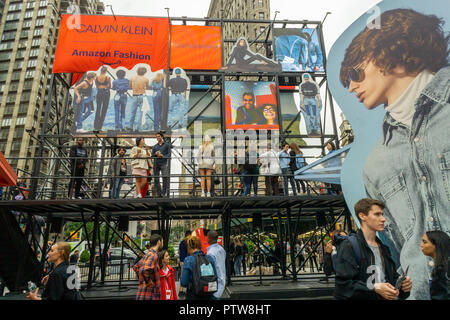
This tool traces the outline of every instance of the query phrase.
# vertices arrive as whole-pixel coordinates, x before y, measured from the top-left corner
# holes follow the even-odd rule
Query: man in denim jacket
[[[448,39],[444,35],[441,26],[442,21],[434,15],[427,16],[409,9],[395,9],[383,13],[380,18],[381,29],[365,29],[355,37],[348,48],[341,67],[340,80],[369,110],[383,104],[387,111],[383,123],[383,135],[369,155],[364,168],[363,178],[368,196],[383,201],[386,205],[384,212],[386,222],[384,234],[386,243],[390,246],[393,254],[399,261],[403,271],[409,266],[409,275],[413,281],[412,299],[429,299],[428,282],[432,268],[428,260],[420,251],[421,238],[426,231],[435,230],[450,231],[450,119],[450,67],[446,66],[448,62]]]

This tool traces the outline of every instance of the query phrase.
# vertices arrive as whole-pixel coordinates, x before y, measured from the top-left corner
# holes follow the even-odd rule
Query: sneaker
[[[206,197],[206,195],[203,191],[201,194],[201,197]]]
[[[206,196],[209,197],[211,197],[211,193],[209,191]]]
[[[137,194],[136,197],[137,198],[142,198],[141,194]]]

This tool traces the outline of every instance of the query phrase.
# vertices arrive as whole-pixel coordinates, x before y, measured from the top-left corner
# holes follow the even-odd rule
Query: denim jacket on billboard
[[[404,270],[409,266],[408,274],[413,282],[412,299],[430,299],[428,282],[432,269],[429,263],[431,259],[424,256],[420,247],[422,237],[426,231],[441,230],[450,235],[450,70],[450,66],[446,66],[437,72],[432,80],[421,93],[415,102],[415,111],[411,128],[393,119],[387,112],[383,122],[383,136],[368,156],[364,169],[363,178],[368,196],[383,201],[386,205],[384,212],[386,220],[384,235]]]

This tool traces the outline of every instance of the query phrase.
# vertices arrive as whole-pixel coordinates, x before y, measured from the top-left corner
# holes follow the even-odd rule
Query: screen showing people
[[[225,81],[225,88],[226,127],[226,129],[279,129],[278,115],[277,90],[275,82],[260,82],[238,81]]]
[[[281,72],[281,64],[277,62],[266,57],[259,53],[255,53],[251,50],[247,40],[241,37],[237,41],[235,45],[232,49],[226,65],[219,69],[220,71],[229,72]]]
[[[299,95],[300,93],[299,105],[298,107],[302,114],[305,121],[306,130],[308,136],[321,136],[321,129],[320,112],[322,108],[322,103],[320,95],[320,89],[316,82],[312,78],[310,74],[304,73],[302,76],[302,81],[299,87]]]
[[[131,70],[121,67],[114,69],[109,66],[103,66],[98,70],[85,73],[81,79],[71,88],[75,118],[71,133],[89,133],[93,131],[115,131],[119,133],[155,132],[166,128],[166,122],[170,129],[186,128],[187,110],[189,94],[189,79],[181,68],[175,68],[173,74],[168,79],[162,70],[152,72],[149,66],[145,64],[138,64]],[[169,108],[165,107],[164,97],[166,91],[169,96]]]
[[[313,72],[324,72],[323,57],[322,51],[319,40],[317,30],[309,28],[298,29],[288,28],[281,29],[273,29],[276,61],[282,65],[282,71],[287,72],[291,71],[294,72],[302,71]]]

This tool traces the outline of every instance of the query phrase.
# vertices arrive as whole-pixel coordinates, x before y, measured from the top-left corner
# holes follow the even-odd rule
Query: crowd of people
[[[153,146],[146,145],[143,137],[136,138],[136,143],[128,156],[125,147],[118,147],[115,154],[109,163],[108,175],[110,179],[110,198],[118,200],[123,184],[132,176],[135,180],[135,190],[134,197],[139,198],[148,197],[152,195],[160,196],[169,196],[170,188],[170,176],[169,165],[171,157],[171,144],[165,140],[162,132],[156,134],[157,143]],[[242,190],[241,195],[249,196],[258,194],[258,182],[260,176],[264,177],[265,195],[295,195],[308,193],[306,181],[294,179],[294,172],[307,165],[303,154],[296,142],[285,142],[280,151],[273,150],[269,142],[264,153],[252,155],[248,147],[242,160],[238,156],[238,152],[235,152],[235,161],[233,173],[239,176],[240,184],[237,190]],[[214,185],[218,182],[212,178],[217,177],[215,160],[216,154],[214,143],[209,136],[205,135],[195,157],[202,197],[210,197],[216,194]],[[71,173],[68,196],[72,198],[74,193],[76,199],[82,199],[84,195],[82,191],[83,182],[88,161],[88,153],[84,145],[84,139],[79,137],[70,149]],[[337,194],[341,191],[330,185],[326,185],[330,194]],[[334,143],[330,142],[326,146],[331,153],[335,150]],[[154,179],[154,190],[148,186]],[[162,176],[162,188],[160,180]]]
[[[242,236],[235,236],[227,252],[218,242],[218,233],[212,229],[206,233],[207,248],[200,238],[187,231],[179,246],[180,276],[180,287],[176,287],[176,276],[174,267],[170,265],[170,257],[168,251],[164,249],[164,239],[158,234],[152,235],[147,246],[148,250],[136,259],[133,268],[139,279],[139,285],[136,300],[176,300],[183,296],[188,300],[209,300],[222,298],[226,283],[227,267],[230,274],[236,276],[273,275],[280,274],[281,261],[291,256],[290,251],[294,250],[298,265],[304,272],[306,265],[305,259],[309,260],[310,271],[324,272],[327,277],[335,273],[335,288],[334,295],[336,300],[353,300],[357,299],[374,300],[400,300],[407,299],[415,282],[408,274],[409,265],[405,270],[398,268],[388,247],[378,238],[377,233],[383,231],[386,220],[383,215],[384,203],[378,200],[365,198],[355,203],[355,211],[361,227],[355,233],[337,229],[331,233],[331,239],[324,248],[316,242],[300,240],[293,246],[286,242],[275,241],[272,245],[266,240],[252,246],[251,253]],[[78,249],[71,255],[70,243],[58,242],[49,246],[48,261],[51,267],[41,282],[44,287],[43,295],[38,295],[39,289],[34,289],[27,293],[27,298],[33,300],[77,300],[81,297],[78,289],[70,286],[68,279],[74,271],[68,267],[78,262],[80,256]],[[424,256],[428,257],[433,269],[429,277],[428,289],[432,300],[448,300],[450,291],[450,263],[450,235],[438,230],[425,232],[419,245]]]

